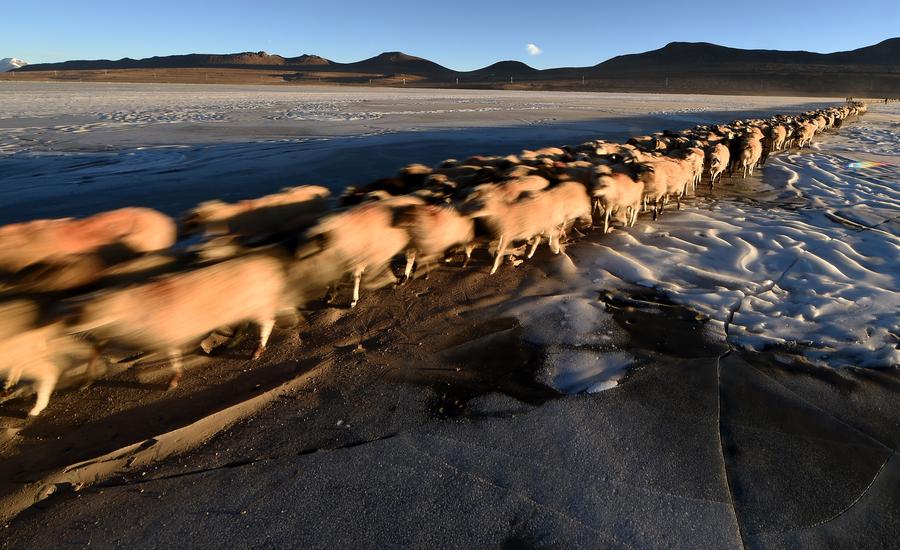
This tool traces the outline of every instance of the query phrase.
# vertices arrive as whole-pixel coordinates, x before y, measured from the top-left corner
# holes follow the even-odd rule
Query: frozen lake
[[[830,103],[817,98],[801,98],[581,93],[372,89],[337,87],[208,86],[186,85],[15,83],[0,83],[0,186],[5,198],[0,223],[43,217],[87,214],[126,204],[147,205],[176,215],[200,201],[215,197],[233,199],[257,196],[291,184],[316,183],[336,189],[382,177],[411,162],[435,163],[446,158],[485,154],[505,154],[525,148],[603,138],[620,140],[657,130],[785,112],[798,112]]]

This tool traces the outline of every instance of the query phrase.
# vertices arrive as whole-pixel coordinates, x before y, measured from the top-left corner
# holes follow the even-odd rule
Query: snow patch
[[[0,72],[7,72],[27,65],[28,63],[22,60],[15,58],[4,58],[0,60]]]
[[[900,150],[886,146],[886,135],[895,129],[864,118],[854,124],[846,139],[822,137],[817,150],[772,156],[765,170],[765,181],[772,186],[773,200],[721,200],[705,207],[664,214],[658,221],[615,232],[596,245],[584,276],[592,280],[648,285],[673,301],[698,310],[724,325],[729,343],[741,348],[759,350],[776,348],[802,354],[814,363],[836,367],[851,366],[871,367],[900,365],[900,196],[900,167],[897,162],[867,161],[873,149],[900,162]]]

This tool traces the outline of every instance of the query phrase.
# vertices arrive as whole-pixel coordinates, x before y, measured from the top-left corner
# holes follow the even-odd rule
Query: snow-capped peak
[[[4,58],[0,60],[0,72],[6,72],[15,69],[19,68],[28,64],[28,63],[22,60],[14,58]]]

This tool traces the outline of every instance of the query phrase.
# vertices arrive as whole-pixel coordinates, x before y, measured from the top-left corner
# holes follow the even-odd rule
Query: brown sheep
[[[40,263],[51,264],[63,264],[76,256],[111,247],[123,248],[130,254],[138,254],[163,250],[174,244],[176,237],[176,227],[171,218],[154,210],[143,208],[123,208],[80,219],[69,218],[26,222],[0,227],[0,272],[16,273],[27,267]]]
[[[285,232],[309,227],[326,208],[326,200],[330,193],[328,189],[320,186],[300,186],[285,189],[280,192],[255,199],[244,200],[236,203],[226,203],[216,200],[204,202],[190,211],[183,221],[183,228],[188,233],[202,231],[206,235],[234,235],[249,236]]]
[[[810,146],[812,139],[816,133],[817,127],[816,125],[810,122],[805,122],[800,125],[797,137],[797,144],[798,148],[802,149],[804,145]]]
[[[716,181],[720,180],[730,161],[730,153],[728,147],[721,143],[717,143],[712,148],[709,154],[710,164],[709,170],[710,176],[710,187],[714,186]]]
[[[168,353],[173,374],[169,382],[170,389],[176,387],[182,375],[181,355],[186,345],[199,340],[219,327],[253,321],[259,325],[259,344],[252,358],[257,359],[264,351],[278,313],[293,305],[285,303],[286,279],[284,265],[277,258],[261,255],[253,255],[230,260],[184,273],[169,275],[137,286],[89,295],[74,302],[73,332],[87,334],[94,340],[131,350]]]
[[[472,208],[471,217],[481,219],[491,236],[497,240],[494,263],[490,272],[494,274],[498,268],[510,243],[518,241],[532,241],[532,247],[528,256],[532,256],[543,236],[547,236],[551,247],[556,254],[560,251],[559,241],[567,225],[579,219],[590,224],[591,204],[584,186],[574,182],[567,182],[545,191],[521,199],[515,202],[508,202],[500,191],[491,192],[487,190],[467,205]]]
[[[596,208],[604,210],[604,233],[608,233],[610,229],[609,224],[610,216],[620,210],[624,211],[626,217],[625,226],[634,226],[643,198],[644,186],[642,182],[633,180],[630,176],[623,173],[614,172],[610,173],[602,170],[597,172],[596,181],[593,186],[592,195],[596,201]]]
[[[61,373],[59,361],[79,349],[79,344],[67,336],[61,321],[41,325],[38,305],[28,300],[17,300],[0,304],[0,374],[7,375],[3,390],[8,390],[19,382],[21,377],[35,382],[36,401],[32,409],[28,412],[28,416],[36,416],[46,408]]]
[[[407,232],[409,239],[406,255],[407,261],[404,272],[404,282],[410,278],[416,260],[428,262],[442,255],[452,247],[463,245],[467,264],[473,249],[472,242],[475,237],[474,224],[472,219],[462,215],[452,206],[414,205],[403,209],[397,214],[396,225]]]
[[[329,250],[344,272],[352,272],[354,279],[354,286],[351,307],[355,307],[359,299],[359,291],[362,274],[365,270],[374,268],[379,270],[388,265],[392,258],[406,249],[409,242],[409,234],[403,229],[394,225],[396,209],[413,205],[423,205],[424,201],[415,197],[403,196],[380,201],[365,203],[325,218],[307,232],[307,238],[323,241],[323,247]]]
[[[752,128],[758,132],[752,132],[746,136],[739,153],[738,162],[738,167],[742,172],[742,177],[752,176],[754,170],[761,158],[763,153],[762,136],[757,128]]]

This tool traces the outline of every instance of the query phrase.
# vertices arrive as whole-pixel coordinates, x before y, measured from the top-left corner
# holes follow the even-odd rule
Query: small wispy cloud
[[[528,54],[534,56],[539,55],[542,53],[542,49],[537,46],[536,44],[530,43],[525,47],[528,53]]]

